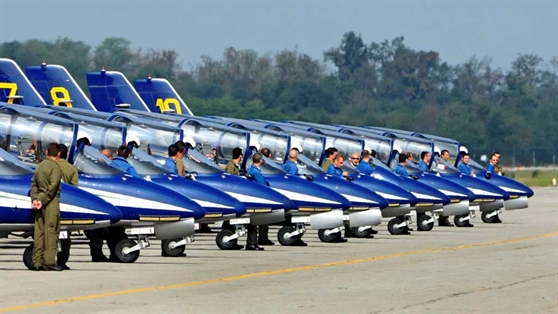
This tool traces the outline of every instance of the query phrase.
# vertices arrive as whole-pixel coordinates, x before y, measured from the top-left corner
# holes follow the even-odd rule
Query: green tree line
[[[519,54],[507,71],[493,67],[489,58],[472,57],[460,64],[451,65],[441,60],[438,52],[417,50],[405,45],[403,37],[367,44],[360,35],[348,31],[342,38],[340,44],[325,51],[323,60],[318,60],[296,50],[287,50],[261,55],[252,50],[238,50],[232,47],[226,48],[221,59],[204,56],[187,70],[182,67],[175,50],[155,49],[134,49],[131,42],[124,38],[107,38],[96,47],[67,38],[60,38],[54,41],[32,40],[0,43],[0,57],[13,59],[22,67],[39,64],[44,58],[48,63],[64,65],[86,92],[85,72],[105,69],[123,72],[131,81],[148,76],[168,78],[196,115],[219,115],[242,118],[258,118],[274,120],[290,119],[324,123],[338,123],[356,125],[371,125],[430,133],[459,140],[477,157],[495,151],[502,152],[504,164],[526,165],[555,163],[558,145],[558,55],[547,60],[532,54]]]

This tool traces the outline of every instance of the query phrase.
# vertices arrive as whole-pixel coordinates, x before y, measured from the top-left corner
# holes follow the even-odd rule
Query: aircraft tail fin
[[[143,111],[149,111],[158,112],[155,108],[151,108],[146,105],[127,79],[121,72],[111,71],[106,71],[103,69],[99,72],[90,72],[86,74],[86,77],[91,97],[91,101],[97,110],[107,112],[112,112],[119,108],[126,108]]]
[[[152,108],[156,108],[158,112],[164,113],[168,112],[187,115],[194,115],[192,112],[173,87],[169,81],[165,79],[148,77],[147,79],[139,80],[134,80],[134,86],[139,95],[148,106]]]
[[[64,66],[56,65],[48,65],[44,62],[38,66],[30,66],[26,68],[26,73],[28,78],[38,92],[47,104],[51,104],[55,106],[63,106],[83,109],[96,110],[91,102]]]
[[[16,104],[39,107],[46,105],[43,99],[35,89],[16,62],[10,59],[0,58],[0,102],[4,102],[10,104]]]

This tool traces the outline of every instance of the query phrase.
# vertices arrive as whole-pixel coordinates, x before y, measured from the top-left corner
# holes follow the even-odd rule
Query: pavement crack
[[[471,294],[479,292],[498,290],[506,288],[536,280],[547,277],[553,276],[557,276],[558,273],[549,273],[551,274],[546,274],[507,284],[499,286],[491,287],[483,287],[467,291],[455,293],[426,301],[424,302],[407,305],[399,309],[404,310],[413,307],[418,306],[435,303],[439,301]],[[390,309],[390,313],[391,311],[394,309]]]

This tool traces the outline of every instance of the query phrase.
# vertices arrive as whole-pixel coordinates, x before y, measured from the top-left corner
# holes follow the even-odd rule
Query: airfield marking
[[[236,276],[220,278],[191,282],[176,284],[142,288],[125,290],[84,296],[24,305],[0,308],[0,313],[30,309],[94,299],[98,299],[116,296],[155,291],[183,288],[214,283],[234,281],[238,280],[279,274],[288,273],[345,265],[409,256],[431,253],[449,251],[454,251],[472,248],[483,247],[517,242],[550,237],[558,236],[558,232],[554,232],[544,234],[483,243],[472,244],[441,248],[428,249],[408,252],[397,253],[352,260],[343,261],[314,265],[260,272],[247,274]]]

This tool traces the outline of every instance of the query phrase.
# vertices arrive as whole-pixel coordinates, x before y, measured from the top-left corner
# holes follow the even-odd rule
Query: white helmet
[[[78,140],[84,138],[86,138],[89,142],[90,143],[94,143],[92,142],[92,138],[87,132],[80,130],[82,129],[78,129],[78,134],[77,138]]]
[[[441,151],[439,147],[435,145],[434,147],[434,151],[435,155],[437,153],[439,155],[441,155]]]
[[[463,152],[468,153],[468,149],[464,146],[460,146],[460,152]]]
[[[300,143],[292,143],[291,141],[291,149],[295,149],[298,150],[299,153],[302,153],[302,145],[301,147]]]
[[[196,146],[196,143],[193,137],[189,136],[184,136],[183,141],[186,144],[190,144],[192,148]]]
[[[402,149],[400,145],[394,143],[393,146],[393,150],[398,152],[400,154],[402,153]]]
[[[258,152],[260,149],[260,143],[256,140],[258,139],[252,138],[250,138],[250,145],[248,146],[253,147],[255,147],[257,150]]]
[[[130,135],[128,136],[127,137],[127,143],[134,142],[136,142],[139,147],[141,145],[140,141],[138,137],[134,135]]]

